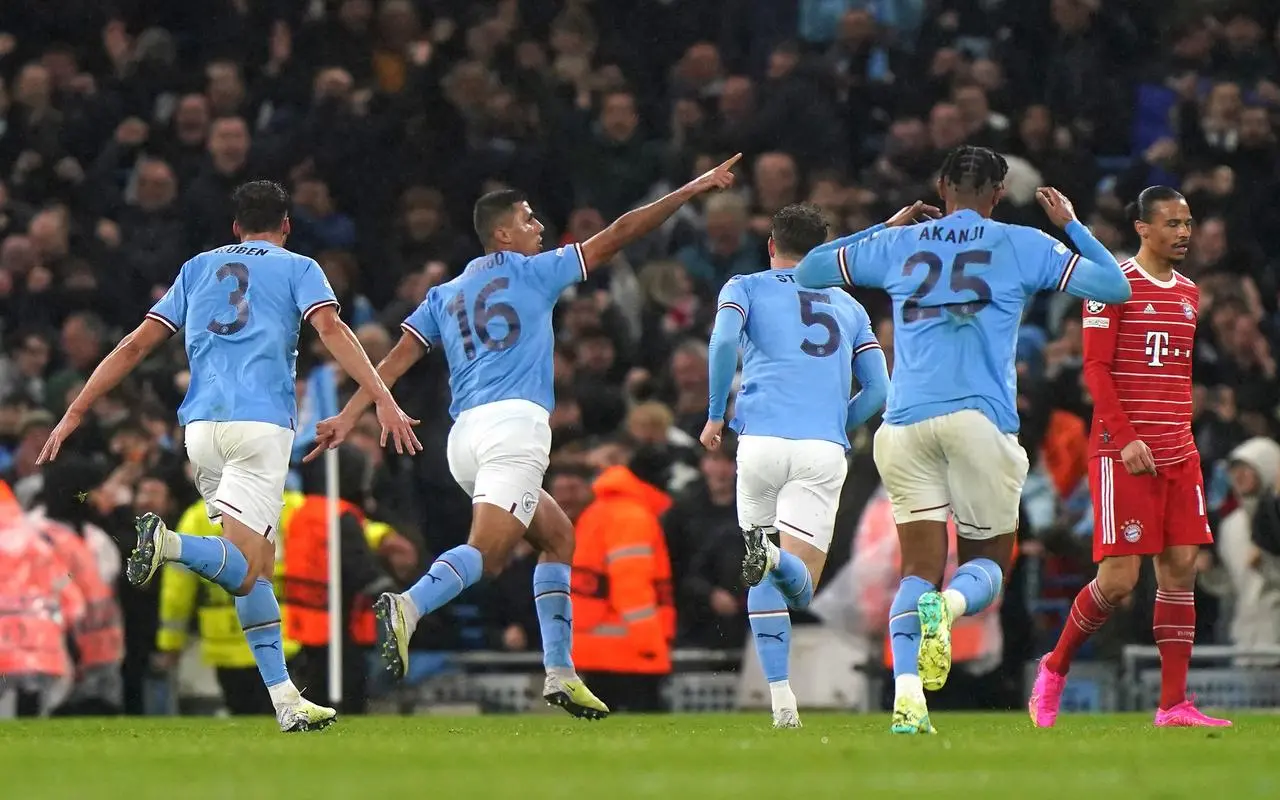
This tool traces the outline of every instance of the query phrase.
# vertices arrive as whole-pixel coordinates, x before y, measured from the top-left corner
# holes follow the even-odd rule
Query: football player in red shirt
[[[1200,713],[1185,692],[1195,629],[1195,565],[1200,546],[1213,541],[1206,515],[1199,455],[1191,433],[1192,355],[1200,299],[1196,285],[1176,270],[1186,256],[1194,221],[1183,195],[1168,187],[1149,187],[1131,208],[1142,244],[1138,256],[1121,265],[1132,286],[1131,300],[1113,307],[1090,301],[1084,306],[1084,380],[1094,400],[1089,471],[1094,519],[1094,559],[1100,563],[1097,576],[1076,598],[1055,649],[1042,658],[1028,706],[1036,727],[1050,727],[1055,723],[1072,656],[1136,586],[1142,556],[1154,556],[1158,584],[1152,632],[1161,658],[1161,698],[1154,722],[1157,727],[1223,727],[1232,723]]]

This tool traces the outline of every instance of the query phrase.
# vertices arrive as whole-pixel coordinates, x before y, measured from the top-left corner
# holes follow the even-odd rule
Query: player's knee
[[[1106,559],[1100,566],[1097,578],[1098,587],[1104,598],[1112,605],[1117,605],[1127,599],[1137,585],[1140,568],[1140,561],[1136,558],[1124,558],[1122,559]]]
[[[1193,587],[1196,574],[1196,564],[1198,553],[1198,548],[1192,547],[1172,547],[1160,554],[1156,560],[1157,579],[1162,588],[1175,589],[1185,589]]]

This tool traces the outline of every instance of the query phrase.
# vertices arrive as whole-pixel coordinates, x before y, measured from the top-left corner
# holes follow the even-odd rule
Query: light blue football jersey
[[[886,228],[838,252],[836,261],[847,284],[882,288],[892,297],[894,313],[894,362],[885,420],[892,424],[909,424],[965,409],[979,410],[1003,432],[1017,433],[1015,347],[1022,314],[1027,298],[1042,290],[1064,291],[1080,256],[1038,229],[992,221],[970,210],[962,210],[937,220],[903,227]]]
[[[177,414],[181,425],[196,421],[258,421],[294,429],[297,416],[295,379],[299,323],[321,308],[339,305],[318,263],[266,241],[248,241],[199,254],[183,265],[173,285],[146,316],[175,331],[183,327],[191,377],[186,396]]]
[[[442,346],[449,366],[452,401],[449,413],[454,417],[471,408],[508,399],[525,399],[551,411],[554,406],[553,362],[554,334],[551,315],[558,297],[568,287],[585,279],[587,273],[580,246],[575,244],[530,257],[507,251],[488,254],[469,263],[462,274],[445,284],[431,288],[418,308],[402,324],[403,330],[417,338],[427,348]]]
[[[846,428],[852,388],[852,361],[859,352],[879,346],[864,308],[840,288],[809,290],[796,283],[793,269],[772,269],[762,272],[730,278],[719,294],[719,309],[730,308],[742,314],[745,323],[739,340],[743,355],[742,384],[729,427],[741,435],[757,435],[799,440],[827,440],[848,448]]]

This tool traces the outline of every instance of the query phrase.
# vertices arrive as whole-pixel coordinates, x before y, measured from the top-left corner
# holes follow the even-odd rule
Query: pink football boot
[[[1028,708],[1032,722],[1037,728],[1049,728],[1054,726],[1059,710],[1062,695],[1066,682],[1066,676],[1055,673],[1047,668],[1046,662],[1049,657],[1047,653],[1040,661],[1037,675],[1028,704]]]
[[[1198,710],[1194,704],[1195,696],[1190,696],[1185,700],[1167,709],[1157,710],[1154,719],[1154,727],[1232,727],[1233,723],[1229,720],[1211,717]]]

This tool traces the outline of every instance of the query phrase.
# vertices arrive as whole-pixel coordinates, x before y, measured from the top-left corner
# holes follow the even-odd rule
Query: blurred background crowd
[[[1270,3],[1173,0],[194,0],[178,3],[55,1],[7,5],[0,27],[0,469],[20,506],[72,532],[30,550],[71,562],[89,553],[109,596],[93,618],[68,613],[66,625],[120,631],[121,646],[70,645],[65,663],[21,668],[18,637],[0,624],[0,661],[24,709],[104,707],[140,712],[146,674],[171,668],[195,631],[233,709],[261,706],[256,677],[225,594],[171,571],[146,593],[125,588],[119,564],[133,545],[132,515],[152,510],[189,533],[203,532],[174,417],[187,380],[180,336],[100,404],[64,459],[42,470],[33,463],[52,425],[94,366],[167,288],[186,257],[231,240],[229,192],[245,179],[281,179],[294,193],[292,248],[318,259],[373,361],[383,357],[426,289],[457,274],[479,250],[468,216],[479,194],[505,185],[527,190],[553,245],[586,240],[614,218],[742,150],[741,190],[691,204],[558,305],[552,493],[579,526],[579,537],[650,536],[674,620],[659,633],[664,645],[738,649],[747,640],[731,453],[703,455],[695,445],[707,410],[706,338],[720,285],[730,276],[764,269],[771,214],[804,199],[824,209],[837,236],[864,228],[931,190],[944,153],[963,142],[991,146],[1009,158],[1008,197],[997,218],[1044,226],[1033,188],[1055,184],[1120,259],[1138,246],[1123,208],[1146,184],[1167,183],[1186,193],[1199,224],[1183,272],[1202,287],[1194,419],[1219,546],[1202,557],[1201,640],[1280,645],[1280,513],[1276,513],[1280,242],[1280,8]],[[1022,548],[1004,606],[989,619],[953,702],[988,707],[1021,703],[1022,666],[1052,636],[1076,589],[1090,578],[1086,446],[1090,401],[1082,387],[1079,302],[1045,295],[1028,307],[1018,349],[1022,439],[1034,466],[1024,501]],[[351,652],[368,642],[365,594],[414,580],[435,555],[465,539],[471,509],[446,469],[447,369],[431,357],[404,378],[396,394],[422,423],[423,455],[405,460],[378,448],[376,425],[364,427],[342,452],[344,590]],[[861,640],[876,665],[898,558],[866,431],[853,438],[852,464],[817,610],[831,632]],[[535,555],[522,551],[501,580],[480,585],[421,628],[414,645],[423,650],[538,650],[529,582]],[[323,686],[325,587],[310,592],[308,555],[323,551],[322,476],[302,468],[291,479],[280,566],[291,653]],[[305,331],[299,361],[300,457],[316,420],[333,412],[353,388]],[[1141,594],[1097,646],[1150,640],[1150,601]],[[893,326],[884,297],[860,293],[891,363]],[[83,654],[102,650],[118,677],[92,685]],[[599,670],[632,672],[627,658],[584,652]],[[586,603],[618,603],[599,587],[574,584]]]

